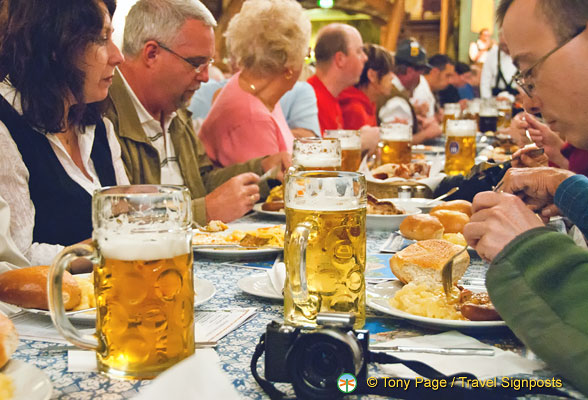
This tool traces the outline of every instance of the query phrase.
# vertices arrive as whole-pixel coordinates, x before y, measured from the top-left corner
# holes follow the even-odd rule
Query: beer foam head
[[[309,168],[332,167],[341,167],[341,156],[336,154],[322,153],[318,153],[316,154],[295,154],[293,158],[293,164]]]
[[[475,136],[477,131],[477,124],[475,120],[466,120],[447,120],[446,125],[446,136],[455,136],[462,137]]]
[[[411,130],[411,126],[407,124],[395,123],[385,124],[380,128],[380,136],[382,140],[389,141],[410,141],[412,134]]]
[[[325,130],[325,137],[330,138],[337,138],[340,142],[342,150],[346,150],[361,149],[361,138],[358,130]]]
[[[304,210],[325,211],[334,211],[351,210],[366,207],[366,199],[365,178],[358,174],[354,174],[359,177],[347,176],[343,177],[339,176],[334,177],[304,178],[298,179],[295,177],[289,178],[286,185],[285,198],[285,204],[287,208],[292,208]]]

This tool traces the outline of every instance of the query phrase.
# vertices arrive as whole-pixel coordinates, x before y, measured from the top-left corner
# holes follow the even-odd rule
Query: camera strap
[[[366,355],[366,363],[391,364],[402,364],[427,379],[434,380],[443,380],[448,383],[457,380],[458,384],[450,387],[433,389],[422,384],[418,385],[414,379],[409,379],[408,389],[387,387],[382,384],[370,388],[365,381],[357,381],[358,386],[352,395],[365,394],[373,394],[404,399],[448,399],[455,400],[460,399],[493,400],[508,399],[531,394],[545,394],[569,398],[565,393],[555,388],[542,387],[536,387],[532,389],[522,388],[516,390],[499,386],[491,388],[466,387],[458,383],[466,379],[472,381],[478,379],[471,373],[459,373],[452,375],[446,375],[426,364],[419,361],[401,359],[386,353],[368,351]],[[265,342],[266,334],[264,333],[257,344],[250,364],[252,375],[256,381],[272,400],[293,400],[297,397],[290,397],[285,393],[276,388],[273,383],[261,377],[257,370],[257,362],[265,350]]]

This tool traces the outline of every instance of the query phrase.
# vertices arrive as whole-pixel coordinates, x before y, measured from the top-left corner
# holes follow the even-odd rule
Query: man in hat
[[[395,66],[394,70],[395,76],[392,81],[393,85],[391,96],[384,105],[379,108],[378,115],[381,123],[392,123],[397,122],[411,124],[413,133],[413,143],[417,144],[439,136],[442,132],[439,124],[434,121],[429,122],[420,126],[417,115],[413,106],[410,101],[413,92],[419,83],[421,75],[430,67],[427,61],[426,52],[417,41],[410,39],[402,40],[398,45],[395,57]]]

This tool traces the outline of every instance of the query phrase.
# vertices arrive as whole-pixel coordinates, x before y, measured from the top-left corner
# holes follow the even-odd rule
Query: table
[[[254,272],[241,266],[239,262],[203,259],[195,256],[195,272],[197,277],[207,279],[213,282],[216,288],[216,294],[211,300],[196,309],[217,309],[241,307],[256,307],[257,316],[221,340],[216,348],[224,370],[238,392],[243,398],[258,399],[268,399],[250,373],[249,365],[255,346],[270,321],[282,318],[282,302],[251,296],[242,292],[237,286],[237,280]],[[43,350],[54,344],[40,341],[22,340],[13,358],[35,365],[51,378],[54,388],[52,399],[105,399],[114,400],[132,398],[142,386],[150,385],[150,381],[129,381],[113,379],[94,373],[67,373],[67,351],[49,351]],[[508,329],[497,331],[473,334],[467,333],[483,342],[511,350],[525,356],[534,357]],[[368,318],[378,318],[390,331],[390,338],[432,334],[436,332],[412,325],[405,321],[388,317],[368,309]],[[367,248],[368,254],[378,253],[380,247],[388,236],[390,232],[368,231]],[[486,266],[479,258],[473,257],[472,263],[463,280],[479,280],[484,278]],[[238,222],[273,222],[258,214],[254,213],[243,218]],[[553,378],[553,373],[542,371],[533,375],[532,378],[547,379]],[[369,376],[379,376],[376,367],[370,367]],[[375,396],[364,396],[363,398],[382,398]],[[566,390],[571,390],[570,386],[565,386]]]

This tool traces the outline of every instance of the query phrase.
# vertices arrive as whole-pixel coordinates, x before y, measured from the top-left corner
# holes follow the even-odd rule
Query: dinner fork
[[[452,280],[453,276],[453,264],[456,258],[460,255],[467,250],[467,244],[463,248],[452,256],[445,264],[442,269],[441,274],[443,289],[446,297],[449,297],[453,284]]]

